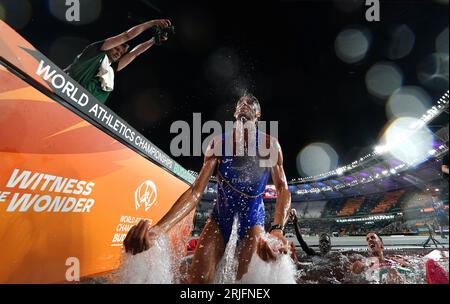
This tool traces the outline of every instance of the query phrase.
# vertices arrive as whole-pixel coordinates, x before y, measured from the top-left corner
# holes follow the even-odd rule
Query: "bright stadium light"
[[[382,154],[388,151],[388,147],[385,145],[377,145],[376,147],[375,145],[374,152],[377,154]]]
[[[393,168],[396,170],[395,174],[402,168],[407,169],[412,166],[416,166],[430,157],[435,155],[448,147],[443,144],[436,148],[433,147],[433,135],[426,125],[433,119],[448,109],[449,90],[438,100],[440,101],[430,108],[420,117],[402,116],[392,121],[387,125],[384,133],[378,145],[374,146],[373,151],[369,154],[361,158],[339,168],[326,172],[327,168],[323,168],[317,172],[310,172],[315,174],[307,174],[310,175],[294,180],[293,182],[301,183],[328,178],[335,175],[341,176],[346,172],[361,166],[364,161],[373,159],[378,155],[387,154],[404,163]],[[389,171],[385,170],[380,174],[374,175],[374,178],[382,178],[382,175],[389,176]],[[336,189],[344,187],[337,185]],[[318,152],[311,155],[317,156]],[[316,162],[305,162],[315,164]],[[355,185],[355,181],[350,184]]]
[[[383,141],[390,146],[389,153],[395,158],[411,166],[419,164],[428,158],[428,151],[432,149],[433,143],[433,134],[426,126],[420,129],[412,128],[410,127],[422,121],[411,117],[402,117],[397,119],[390,123],[383,136]]]

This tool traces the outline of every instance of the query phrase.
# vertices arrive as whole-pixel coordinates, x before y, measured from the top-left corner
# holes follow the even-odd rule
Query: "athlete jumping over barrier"
[[[251,142],[251,136],[236,127],[230,132],[222,134],[221,138],[214,138],[209,145],[206,152],[203,166],[196,180],[190,188],[178,199],[170,210],[155,226],[151,227],[149,221],[141,221],[130,229],[124,241],[125,250],[130,253],[137,254],[150,248],[160,233],[166,233],[178,222],[191,212],[197,205],[211,176],[215,169],[218,182],[218,197],[211,216],[202,231],[188,276],[188,283],[212,283],[215,277],[216,267],[223,255],[226,245],[229,240],[235,216],[239,218],[238,266],[236,279],[240,280],[246,272],[255,251],[262,260],[269,262],[277,259],[278,254],[288,254],[288,241],[283,235],[283,229],[288,217],[291,199],[283,167],[283,156],[278,141],[271,136],[262,132],[255,127],[261,114],[261,109],[258,101],[253,95],[244,95],[237,103],[234,116],[237,121],[235,125],[247,121],[246,125],[253,126],[256,142],[256,156],[250,156]],[[263,237],[265,216],[262,198],[270,173],[278,193],[273,224],[269,232],[278,245],[269,245],[267,238]],[[274,161],[267,166],[262,166],[260,161],[266,161],[259,152],[264,144],[270,154],[274,156]],[[232,142],[232,155],[224,153],[223,144]],[[245,156],[237,152],[239,144],[244,144]]]

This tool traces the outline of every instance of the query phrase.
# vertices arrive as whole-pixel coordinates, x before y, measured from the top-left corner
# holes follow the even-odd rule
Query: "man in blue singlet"
[[[234,116],[236,120],[234,128],[211,141],[206,152],[203,166],[195,182],[175,203],[169,211],[155,226],[151,227],[148,221],[142,221],[130,229],[124,241],[125,251],[136,254],[149,249],[160,233],[166,233],[196,207],[211,176],[215,170],[218,183],[218,193],[216,205],[200,236],[198,245],[193,257],[188,279],[188,283],[212,283],[215,277],[216,267],[221,259],[230,236],[235,216],[239,219],[238,266],[236,279],[240,280],[247,271],[253,255],[256,251],[260,258],[267,262],[276,260],[279,254],[288,254],[288,242],[283,235],[283,229],[288,217],[291,199],[283,167],[283,157],[278,141],[273,137],[260,131],[256,126],[261,114],[260,104],[253,95],[246,94],[238,100]],[[277,240],[278,245],[269,245],[266,238],[262,237],[265,217],[262,196],[269,178],[271,176],[277,190],[277,200],[273,224],[269,232],[271,236]],[[241,128],[243,123],[247,128]]]

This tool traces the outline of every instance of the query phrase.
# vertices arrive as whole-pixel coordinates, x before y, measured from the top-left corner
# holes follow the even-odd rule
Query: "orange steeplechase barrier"
[[[141,219],[149,219],[154,225],[162,218],[176,200],[190,185],[192,178],[185,170],[109,109],[88,93],[0,19],[0,227],[1,259],[0,283],[41,283],[66,282],[67,260],[72,257],[79,259],[81,276],[85,277],[115,270],[119,266],[123,240],[128,230]],[[175,250],[183,252],[190,235],[193,219],[192,213],[169,232]],[[104,116],[98,115],[101,108]]]

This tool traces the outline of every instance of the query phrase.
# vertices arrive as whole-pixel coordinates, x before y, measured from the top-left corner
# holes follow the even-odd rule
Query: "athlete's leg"
[[[188,278],[188,282],[192,284],[203,284],[212,283],[215,277],[216,267],[223,255],[225,247],[224,239],[216,221],[209,219],[206,224],[200,236],[193,258]]]
[[[249,229],[244,237],[240,242],[238,248],[238,260],[239,264],[238,265],[237,275],[236,277],[239,281],[245,273],[247,273],[250,262],[252,257],[256,250],[258,241],[260,234],[264,232],[264,230],[260,225],[255,225]]]

